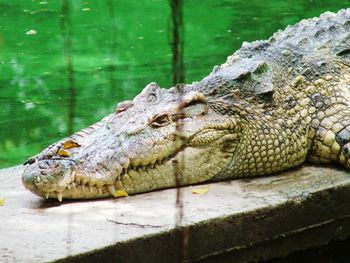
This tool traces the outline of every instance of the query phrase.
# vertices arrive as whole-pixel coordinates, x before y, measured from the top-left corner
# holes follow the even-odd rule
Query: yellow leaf
[[[5,199],[4,198],[0,198],[0,206],[3,206],[5,201]]]
[[[68,141],[65,141],[63,145],[64,149],[68,149],[82,146],[77,143],[71,140],[66,140]]]
[[[207,188],[200,188],[192,189],[192,193],[195,194],[206,194],[209,190],[208,186]]]
[[[71,154],[67,151],[61,149],[61,150],[58,151],[58,155],[62,157],[69,157],[70,155]]]
[[[124,190],[117,190],[115,194],[115,197],[127,197],[128,195],[128,193]]]

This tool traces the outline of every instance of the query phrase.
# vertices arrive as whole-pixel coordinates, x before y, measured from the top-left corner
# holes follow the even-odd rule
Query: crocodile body
[[[71,198],[75,199],[111,197],[126,193],[133,194],[165,188],[204,182],[265,175],[297,166],[306,161],[317,163],[339,163],[350,169],[350,8],[334,13],[326,12],[318,18],[307,19],[276,33],[268,40],[245,43],[223,65],[214,67],[213,71],[200,82],[163,89],[151,82],[134,100],[121,102],[115,111],[96,124],[52,145],[36,156],[28,160],[22,179],[25,186],[35,194],[48,198]]]

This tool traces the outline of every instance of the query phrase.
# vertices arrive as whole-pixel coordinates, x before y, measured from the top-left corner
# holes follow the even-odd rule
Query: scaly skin
[[[25,186],[35,194],[48,198],[69,198],[78,199],[117,196],[120,190],[132,194],[183,185],[269,174],[300,165],[307,160],[314,163],[339,163],[350,169],[350,8],[336,13],[324,13],[320,18],[308,19],[275,34],[269,40],[243,44],[242,48],[229,57],[225,64],[214,67],[213,72],[202,81],[169,89],[162,89],[152,82],[132,101],[126,101],[119,104],[116,111],[97,123],[49,147],[38,155],[28,160],[22,179]],[[178,182],[174,172],[174,163],[177,163]]]

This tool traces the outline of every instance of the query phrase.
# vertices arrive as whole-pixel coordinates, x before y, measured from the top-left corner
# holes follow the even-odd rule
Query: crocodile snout
[[[64,191],[68,184],[74,181],[75,173],[75,162],[71,160],[65,159],[47,159],[38,161],[27,166],[22,176],[22,181],[25,187],[31,191],[42,196],[48,197],[49,193],[56,192],[57,198],[60,199],[60,193]]]

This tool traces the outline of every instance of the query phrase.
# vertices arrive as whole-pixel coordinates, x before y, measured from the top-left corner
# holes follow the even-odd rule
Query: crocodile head
[[[40,196],[50,198],[70,198],[74,199],[87,198],[98,198],[118,195],[119,191],[130,194],[151,191],[157,189],[204,182],[214,178],[224,171],[232,160],[232,155],[238,143],[240,126],[234,118],[220,112],[214,108],[202,93],[184,88],[161,89],[155,83],[151,83],[136,97],[131,101],[127,101],[119,104],[115,112],[93,126],[73,135],[65,141],[53,145],[30,161],[23,174],[22,180],[26,188]]]

